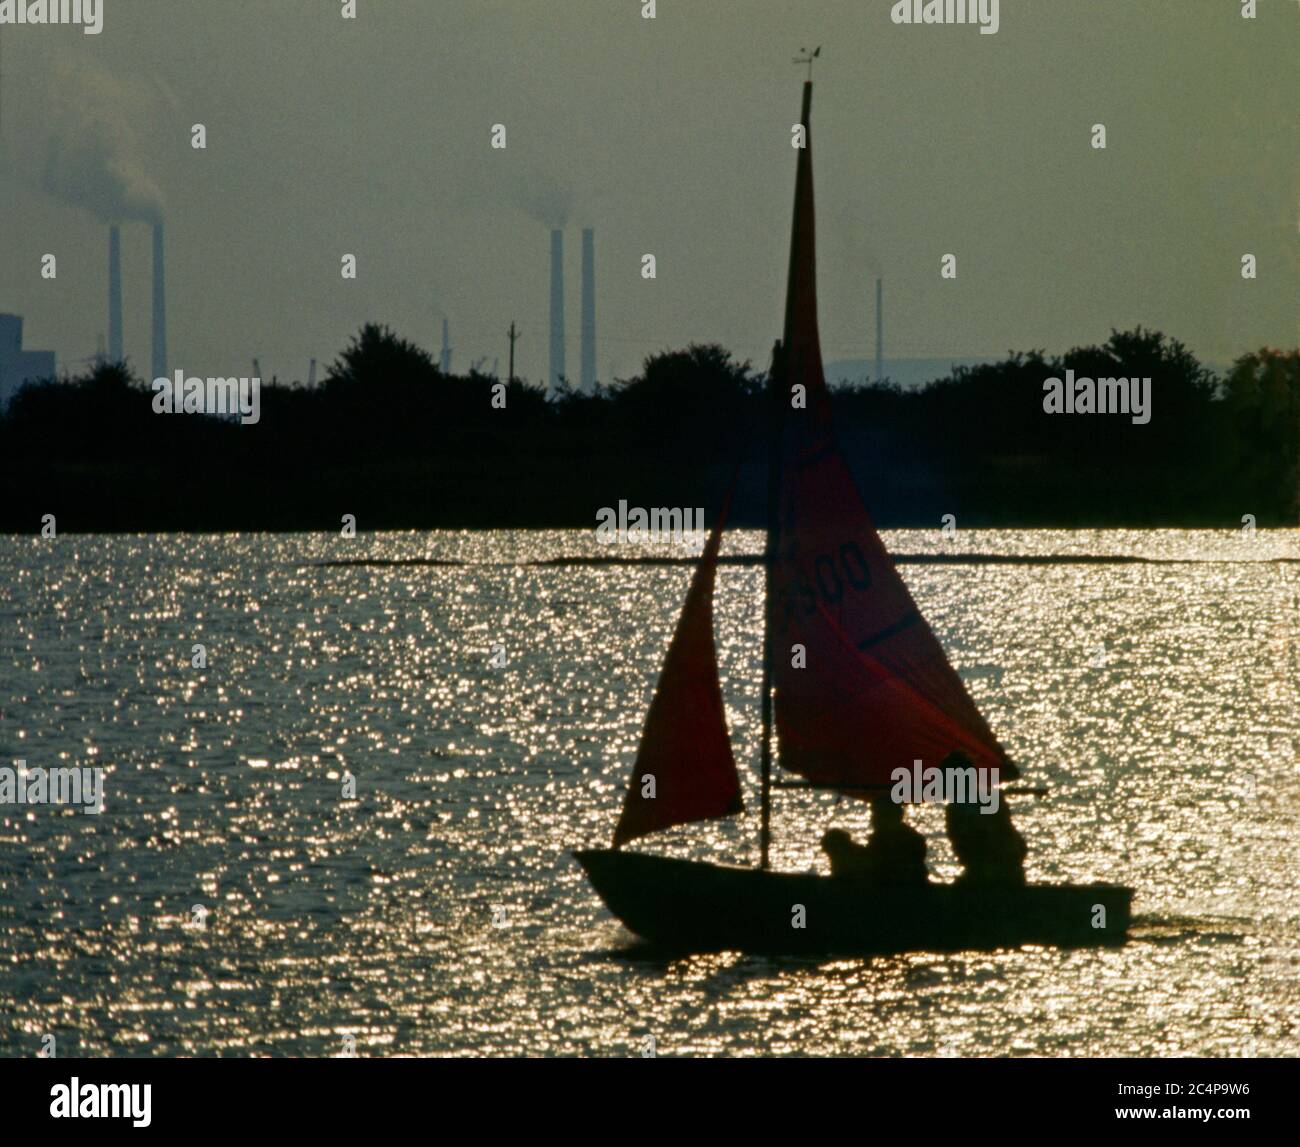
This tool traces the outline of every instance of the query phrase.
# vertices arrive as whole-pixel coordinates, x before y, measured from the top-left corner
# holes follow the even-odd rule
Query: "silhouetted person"
[[[832,875],[836,877],[866,878],[869,874],[866,847],[855,843],[847,831],[840,829],[833,829],[826,832],[819,844],[830,860]]]
[[[951,802],[945,808],[946,829],[954,852],[964,869],[956,883],[965,886],[1023,886],[1025,882],[1023,864],[1027,854],[1026,842],[1012,824],[1008,807],[1000,801],[996,812],[988,813],[976,803]],[[954,753],[943,764],[958,767],[971,767],[972,763],[964,754]]]
[[[925,862],[926,847],[924,837],[904,822],[902,806],[883,794],[872,800],[872,832],[867,845],[856,845],[845,830],[835,829],[826,832],[820,844],[829,857],[833,876],[858,879],[889,886],[917,886],[928,884],[928,872]]]

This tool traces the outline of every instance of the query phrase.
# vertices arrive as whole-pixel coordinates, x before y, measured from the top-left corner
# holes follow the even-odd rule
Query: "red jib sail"
[[[784,404],[779,505],[779,546],[773,580],[775,714],[781,765],[820,783],[852,789],[891,783],[892,770],[920,761],[935,766],[954,749],[965,751],[978,768],[999,767],[1002,780],[1018,775],[948,661],[942,647],[917,608],[878,535],[835,442],[819,344],[815,276],[815,238],[809,118],[812,84],[804,85],[804,146],[799,154],[783,348],[775,365]],[[801,384],[806,406],[799,409],[784,394]]]
[[[712,602],[718,553],[729,496],[696,570],[651,703],[620,819],[616,827],[613,842],[615,848],[632,839],[680,824],[726,816],[742,811],[740,785],[729,739],[717,669],[713,635]]]

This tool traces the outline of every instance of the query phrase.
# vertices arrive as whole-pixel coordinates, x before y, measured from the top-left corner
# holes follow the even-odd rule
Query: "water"
[[[893,551],[1142,555],[1170,564],[903,566],[905,579],[1029,784],[1048,786],[1049,797],[1015,801],[1032,880],[1116,881],[1136,887],[1134,940],[1118,951],[1028,950],[815,962],[718,955],[665,962],[631,954],[629,936],[599,903],[566,850],[608,842],[657,671],[690,574],[683,567],[530,567],[516,562],[597,551],[590,532],[408,533],[361,535],[0,538],[0,765],[98,765],[107,771],[104,815],[49,807],[0,807],[0,1055],[35,1055],[52,1033],[60,1056],[340,1055],[350,1035],[359,1055],[640,1055],[652,1035],[658,1055],[847,1055],[1295,1056],[1300,1005],[1298,565],[1267,559],[1300,557],[1296,532],[963,531],[956,543],[932,531],[887,533]],[[761,571],[725,566],[718,574],[717,633],[728,719],[754,809]],[[863,806],[824,794],[781,792],[777,795],[775,863],[788,869],[822,868],[815,841],[832,824],[865,833]],[[754,816],[678,829],[642,847],[742,864],[756,857]],[[358,557],[462,559],[499,565],[319,568],[316,562]],[[937,873],[955,873],[936,809],[919,816]],[[723,552],[756,552],[757,535],[729,534]],[[193,644],[206,645],[207,669],[191,667]],[[344,772],[356,778],[356,799],[342,797]],[[508,663],[489,664],[498,642]]]

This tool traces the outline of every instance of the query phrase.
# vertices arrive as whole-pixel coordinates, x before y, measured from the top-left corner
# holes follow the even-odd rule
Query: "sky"
[[[1002,0],[996,35],[971,26],[895,26],[887,0],[658,0],[655,19],[642,18],[643,0],[357,0],[357,20],[342,18],[342,0],[105,0],[101,35],[66,27],[0,26],[0,309],[25,315],[27,347],[57,351],[61,369],[79,369],[106,333],[107,215],[123,215],[126,353],[143,374],[150,364],[150,217],[167,220],[169,365],[200,376],[247,374],[256,356],[266,377],[304,378],[311,356],[326,366],[366,321],[379,321],[435,352],[448,317],[456,369],[507,356],[507,328],[519,323],[517,373],[540,381],[547,371],[550,224],[565,224],[568,372],[577,375],[581,228],[596,228],[598,374],[602,381],[635,374],[647,353],[715,340],[763,369],[780,328],[795,165],[791,139],[804,71],[791,62],[800,48],[821,45],[812,115],[823,349],[827,360],[874,356],[874,277],[884,276],[886,356],[979,356],[1040,347],[1054,354],[1142,323],[1180,339],[1205,361],[1225,362],[1253,348],[1300,343],[1300,2],[1259,0],[1256,19],[1242,19],[1237,0]],[[1241,279],[1244,253],[1258,257],[1258,279]],[[957,255],[957,279],[940,278],[941,257]],[[190,147],[193,124],[206,125],[207,150]],[[57,255],[57,279],[40,277],[44,254]],[[357,256],[357,279],[341,277],[342,255]],[[645,253],[656,255],[657,279],[641,277]],[[1106,150],[1091,147],[1095,123],[1106,125]],[[506,148],[491,148],[493,125],[506,125]]]

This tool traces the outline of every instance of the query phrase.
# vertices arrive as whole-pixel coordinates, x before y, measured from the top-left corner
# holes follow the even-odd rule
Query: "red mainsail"
[[[713,633],[712,601],[721,535],[727,512],[724,505],[693,578],[649,710],[638,753],[613,842],[615,848],[632,839],[676,825],[730,815],[742,811],[740,785],[728,733],[716,663]]]
[[[941,645],[917,608],[878,535],[835,442],[819,344],[815,275],[815,239],[810,126],[811,84],[805,84],[803,106],[804,146],[799,153],[783,347],[776,363],[783,417],[778,523],[780,531],[769,622],[774,628],[775,715],[781,765],[816,782],[851,789],[891,783],[891,772],[918,759],[935,766],[955,748],[964,751],[978,768],[999,767],[1002,780],[1018,775],[948,661]],[[790,402],[795,386],[803,386],[803,408]]]

